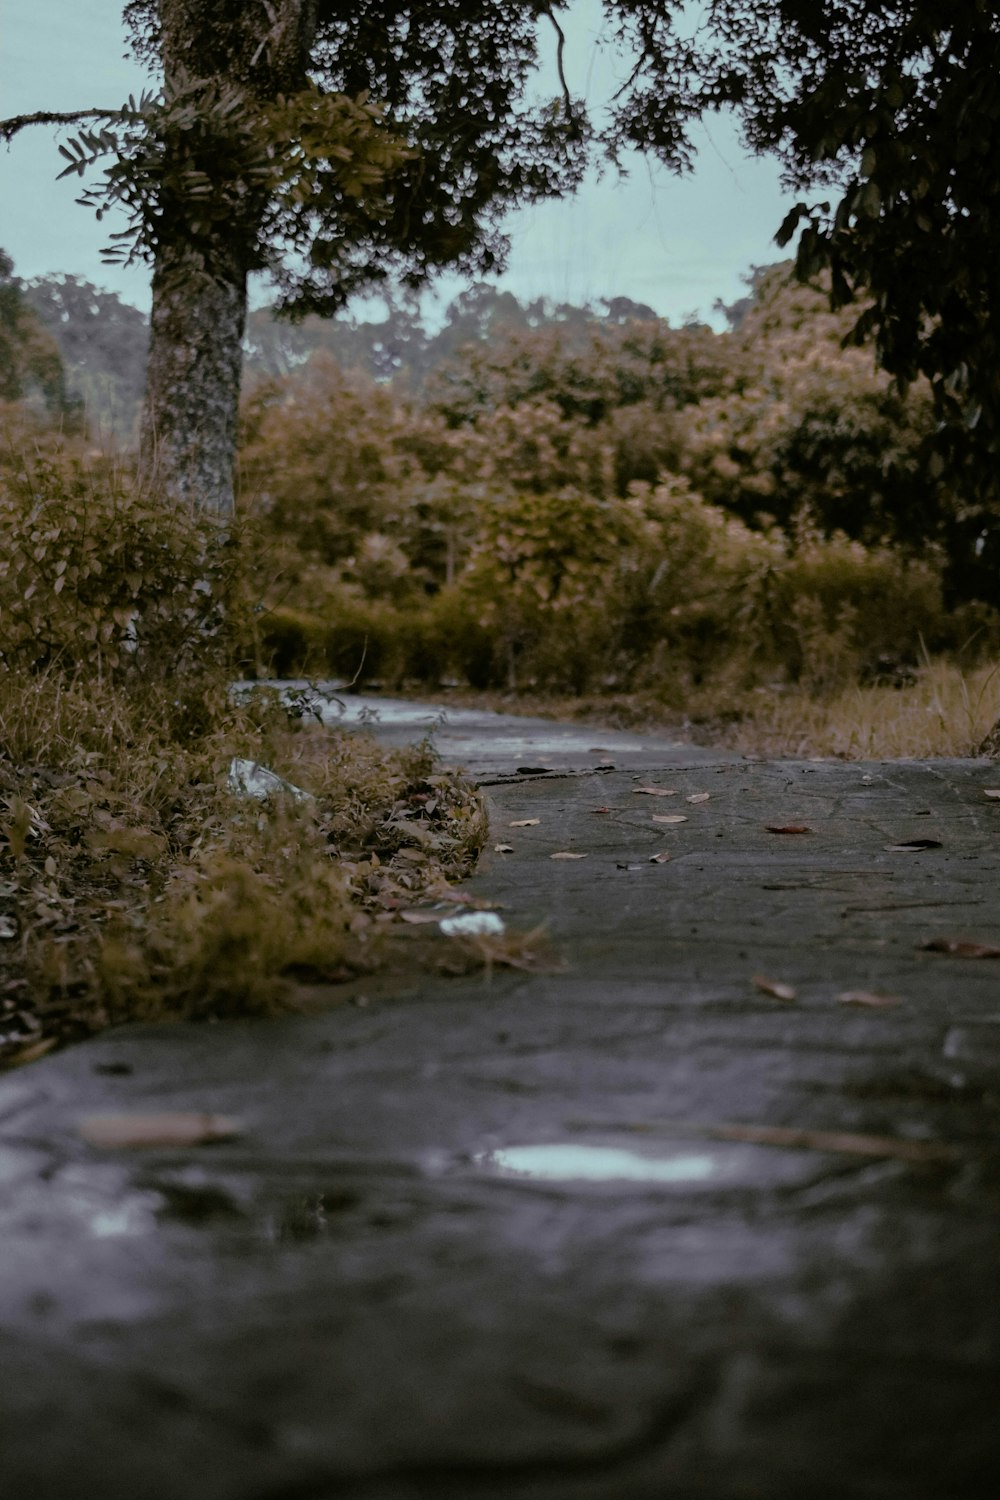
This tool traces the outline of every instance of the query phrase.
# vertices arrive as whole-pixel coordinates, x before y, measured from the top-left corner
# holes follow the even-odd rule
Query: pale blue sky
[[[694,311],[708,318],[717,296],[729,302],[742,294],[741,276],[752,266],[781,258],[772,238],[790,202],[780,189],[775,164],[746,157],[730,122],[716,119],[702,135],[695,174],[680,180],[638,157],[627,180],[589,181],[575,198],[512,215],[510,269],[499,282],[524,301],[540,296],[575,302],[622,295],[647,303],[675,323]],[[117,104],[148,81],[134,62],[126,58],[119,0],[0,0],[0,111],[4,116],[31,111]],[[124,273],[101,264],[99,252],[111,225],[74,204],[80,180],[54,181],[61,164],[51,132],[35,127],[0,149],[0,244],[13,258],[19,276],[71,272],[114,290],[137,305],[148,306],[148,272],[141,268]],[[577,0],[573,21],[567,23],[566,69],[572,90],[599,99],[614,91],[615,77],[610,61],[596,47],[594,21],[598,0]],[[462,285],[449,278],[440,289],[450,296]]]

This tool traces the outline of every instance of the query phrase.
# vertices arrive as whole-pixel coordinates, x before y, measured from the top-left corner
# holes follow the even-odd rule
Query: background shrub
[[[176,677],[229,663],[235,638],[246,631],[247,600],[242,590],[242,537],[208,518],[168,505],[136,484],[128,469],[56,449],[47,453],[22,446],[7,449],[0,471],[0,529],[5,542],[0,561],[0,658],[8,668],[81,670],[146,678],[157,673]]]

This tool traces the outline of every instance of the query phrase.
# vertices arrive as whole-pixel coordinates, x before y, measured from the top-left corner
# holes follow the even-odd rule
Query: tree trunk
[[[260,263],[258,239],[264,203],[241,187],[233,198],[226,150],[207,149],[198,164],[201,173],[189,198],[184,197],[184,171],[170,173],[169,150],[163,177],[171,182],[170,198],[161,202],[154,273],[150,351],[141,432],[142,470],[166,496],[180,503],[227,517],[233,513],[235,459],[248,269]],[[161,58],[167,84],[199,83],[237,90],[257,105],[304,87],[317,21],[316,0],[270,0],[243,6],[228,0],[158,0]],[[203,198],[204,182],[212,181],[233,212],[218,216],[210,231]]]
[[[166,497],[182,505],[228,517],[234,509],[234,471],[244,332],[247,306],[247,272],[237,255],[219,255],[211,276],[199,268],[188,268],[185,246],[162,247],[154,270],[150,349],[142,423],[141,458],[143,472]]]

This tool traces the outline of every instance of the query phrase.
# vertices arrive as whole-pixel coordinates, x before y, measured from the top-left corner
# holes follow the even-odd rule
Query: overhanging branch
[[[109,119],[124,120],[134,117],[134,112],[127,109],[102,109],[96,108],[72,112],[54,112],[44,111],[13,117],[0,121],[0,140],[8,142],[23,129],[32,125],[73,124],[86,119]]]

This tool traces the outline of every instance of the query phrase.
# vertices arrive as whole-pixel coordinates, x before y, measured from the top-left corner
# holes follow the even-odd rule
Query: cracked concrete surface
[[[122,1029],[0,1080],[0,1466],[6,1492],[42,1500],[142,1494],[152,1500],[721,1500],[915,1500],[996,1495],[999,1481],[1000,961],[961,959],[920,946],[936,936],[999,943],[1000,805],[982,794],[1000,778],[989,762],[861,764],[747,762],[661,741],[623,745],[591,730],[553,750],[552,729],[519,725],[502,753],[483,738],[466,748],[491,797],[496,844],[469,887],[522,927],[546,920],[565,970],[419,984],[305,1020]],[[92,1111],[205,1109],[242,1118],[244,1136],[202,1148],[99,1152],[79,1138],[77,1121]],[[773,1146],[719,1135],[731,1125],[826,1133]],[[898,995],[895,1008],[863,1009],[836,998],[854,990]],[[904,1160],[892,1145],[946,1145],[942,1159]],[[796,987],[790,1003],[754,988],[757,974]],[[830,1133],[877,1138],[867,1151],[830,1148]],[[513,775],[521,761],[558,764],[560,777]],[[547,1176],[536,1157],[505,1153],[558,1147]],[[939,843],[918,853],[886,849],[916,838]],[[610,750],[618,769],[596,771],[596,750]],[[810,834],[771,834],[766,826],[809,825]],[[649,783],[676,792],[668,798],[635,793]]]

